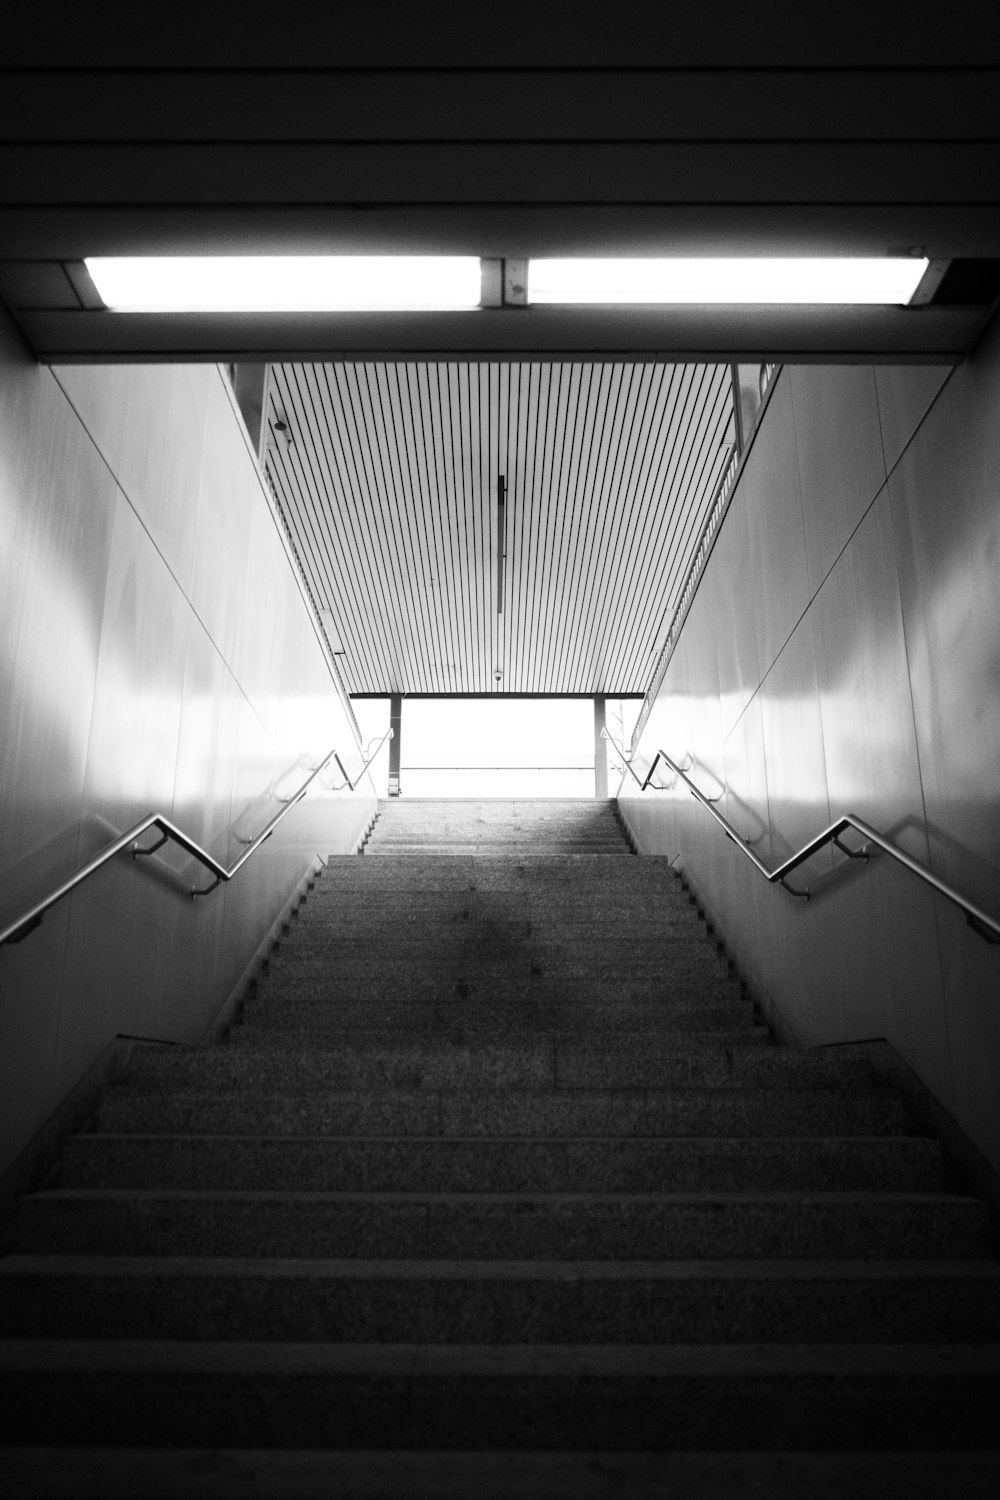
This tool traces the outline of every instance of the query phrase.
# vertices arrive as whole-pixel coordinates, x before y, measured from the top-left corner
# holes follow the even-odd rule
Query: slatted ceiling
[[[275,364],[269,398],[268,422],[286,421],[292,441],[272,440],[267,463],[317,607],[330,610],[344,677],[351,693],[643,693],[732,445],[732,407],[728,366],[629,362],[451,362]],[[507,476],[506,543],[502,615],[496,609],[498,576],[496,478]]]

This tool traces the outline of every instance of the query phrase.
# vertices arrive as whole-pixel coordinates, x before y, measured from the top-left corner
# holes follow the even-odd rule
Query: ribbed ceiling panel
[[[644,692],[734,439],[729,366],[646,363],[385,363],[276,364],[270,381],[268,466],[306,576],[350,693],[602,693],[611,696]],[[507,482],[503,611],[498,613],[497,477]]]

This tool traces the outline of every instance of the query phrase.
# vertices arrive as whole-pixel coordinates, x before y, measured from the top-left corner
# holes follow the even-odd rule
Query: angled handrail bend
[[[0,945],[19,942],[39,926],[46,912],[109,861],[127,849],[135,859],[151,855],[171,839],[205,867],[215,878],[205,887],[191,887],[190,898],[207,895],[221,883],[230,881],[254,853],[272,834],[279,823],[305,795],[312,783],[333,758],[343,768],[334,748],[319,762],[295,794],[287,800],[259,833],[247,846],[233,865],[226,868],[163,814],[149,813],[103,849],[88,862],[0,932]],[[161,837],[148,847],[139,847],[138,841],[145,833],[154,828],[160,832]],[[394,732],[390,729],[379,745]],[[365,770],[374,755],[365,762]],[[352,790],[355,784],[347,781]]]
[[[975,932],[987,942],[1000,944],[1000,923],[985,911],[892,842],[866,821],[851,813],[842,815],[776,868],[769,869],[730,822],[692,780],[685,770],[662,749],[658,750],[644,781],[639,780],[621,749],[611,735],[604,731],[606,738],[612,740],[633,777],[642,789],[652,785],[654,790],[667,790],[650,779],[660,760],[681,780],[700,804],[706,808],[728,836],[770,884],[780,884],[793,895],[805,900],[809,899],[809,888],[801,889],[788,885],[786,877],[828,843],[834,843],[848,858],[869,860],[871,846],[875,846],[920,878],[962,911]],[[851,849],[839,836],[848,829],[853,829],[867,842],[859,849]]]

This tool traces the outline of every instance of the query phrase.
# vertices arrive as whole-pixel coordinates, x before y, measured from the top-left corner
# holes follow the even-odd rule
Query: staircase
[[[222,1046],[135,1048],[127,1076],[106,1090],[90,1129],[67,1142],[55,1176],[21,1201],[14,1252],[0,1263],[0,1408],[5,1416],[4,1496],[320,1496],[348,1500],[603,1500],[607,1497],[984,1496],[1000,1492],[1000,1276],[985,1207],[950,1182],[937,1143],[912,1133],[899,1099],[855,1062],[800,1054],[773,1044],[666,860],[631,857],[610,803],[395,803],[383,807],[364,858],[331,858]]]

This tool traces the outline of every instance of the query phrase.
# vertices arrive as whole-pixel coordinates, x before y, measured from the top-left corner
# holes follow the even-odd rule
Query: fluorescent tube
[[[924,258],[801,258],[531,259],[528,264],[527,299],[531,303],[594,304],[908,304],[929,263]]]
[[[479,257],[381,256],[87,257],[85,264],[99,294],[109,310],[127,312],[395,311],[422,310],[460,310],[481,305],[481,270]]]

